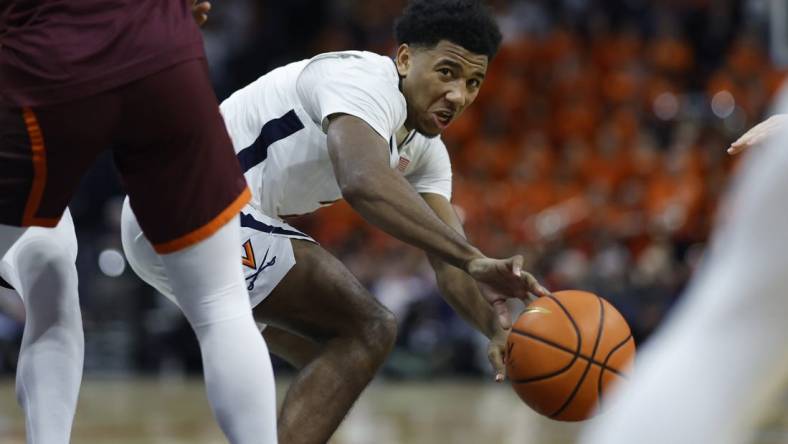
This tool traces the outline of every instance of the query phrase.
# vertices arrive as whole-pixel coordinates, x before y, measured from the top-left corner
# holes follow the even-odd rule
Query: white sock
[[[195,331],[201,348],[207,393],[212,409],[224,433],[232,444],[261,443],[276,443],[276,411],[274,378],[267,347],[254,322],[240,262],[240,226],[237,216],[209,238],[181,251],[161,256],[178,303]]]
[[[13,278],[15,289],[22,295],[26,311],[26,321],[18,364],[16,382],[17,399],[25,412],[27,443],[68,443],[76,408],[83,367],[84,341],[78,295],[78,281],[74,258],[66,245],[57,238],[55,230],[34,228],[21,237],[6,261],[18,273]]]

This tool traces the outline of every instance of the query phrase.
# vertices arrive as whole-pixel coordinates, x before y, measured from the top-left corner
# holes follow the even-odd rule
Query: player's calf
[[[72,255],[58,243],[45,235],[35,237],[31,240],[24,239],[13,259],[13,267],[20,272],[17,284],[17,290],[23,298],[26,311],[26,321],[17,372],[16,386],[18,402],[25,411],[29,442],[65,443],[69,442],[71,427],[76,407],[83,366],[84,340],[77,288],[77,272]]]
[[[323,338],[318,343],[318,352],[308,364],[301,369],[290,387],[283,403],[278,422],[279,442],[285,444],[314,444],[327,442],[333,434],[356,400],[373,378],[393,347],[396,336],[396,321],[392,313],[382,307],[373,317],[348,323],[349,328],[332,337]]]

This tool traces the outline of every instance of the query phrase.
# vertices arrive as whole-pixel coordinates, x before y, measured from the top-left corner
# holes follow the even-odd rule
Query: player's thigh
[[[367,325],[383,319],[391,319],[391,313],[376,300],[368,292],[350,271],[338,260],[316,243],[300,240],[292,240],[296,264],[266,299],[255,308],[255,317],[262,322],[295,332],[318,341],[341,335],[351,335],[356,334]]]
[[[124,201],[121,216],[121,240],[124,253],[131,268],[141,279],[171,300],[175,302],[171,285],[161,259],[145,236],[129,203],[129,199],[127,197]]]
[[[164,254],[180,250],[207,238],[235,216],[248,199],[248,190],[218,108],[218,102],[213,92],[204,60],[197,59],[178,64],[123,88],[124,103],[123,116],[124,128],[120,136],[120,142],[114,152],[116,164],[140,225],[157,253]]]
[[[110,92],[66,103],[44,107],[24,108],[0,106],[0,201],[0,224],[14,226],[36,226],[53,227],[57,225],[63,212],[78,186],[83,175],[101,151],[110,144],[118,112],[117,100]]]

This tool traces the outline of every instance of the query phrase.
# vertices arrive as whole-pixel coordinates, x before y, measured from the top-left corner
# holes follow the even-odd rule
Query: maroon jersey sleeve
[[[184,0],[0,0],[0,100],[10,105],[23,106],[39,106],[64,102],[102,92],[131,82],[186,60],[204,57],[202,37]]]

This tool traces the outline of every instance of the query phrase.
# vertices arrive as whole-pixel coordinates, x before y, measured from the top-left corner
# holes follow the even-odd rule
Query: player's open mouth
[[[450,123],[453,117],[453,113],[446,111],[439,111],[433,113],[433,119],[438,127],[442,129],[446,128]]]

